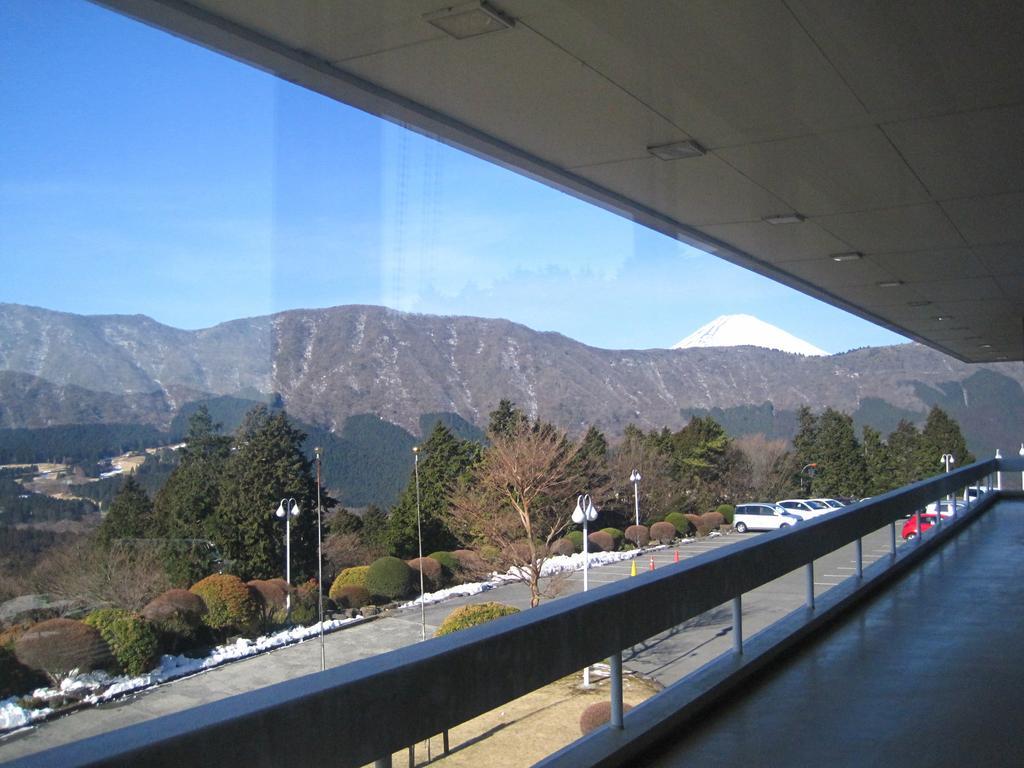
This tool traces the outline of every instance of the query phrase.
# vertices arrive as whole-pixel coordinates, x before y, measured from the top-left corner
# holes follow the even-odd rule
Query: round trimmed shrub
[[[319,584],[315,578],[311,578],[305,582],[298,585],[292,589],[292,604],[289,619],[292,624],[301,625],[310,625],[318,621],[319,613]]]
[[[472,582],[487,577],[491,570],[484,559],[475,551],[467,549],[460,549],[452,552],[458,564],[457,575],[458,580],[462,582]]]
[[[624,532],[624,537],[638,547],[643,547],[649,545],[651,538],[650,531],[647,526],[641,525],[629,525]]]
[[[355,586],[366,587],[366,575],[370,566],[355,566],[341,571],[333,582],[328,593],[328,597],[333,600],[337,590],[347,586]]]
[[[586,735],[600,727],[610,722],[611,710],[611,706],[609,701],[601,701],[587,707],[582,714],[580,720],[580,729],[582,735]],[[633,705],[623,704],[623,713],[630,711]]]
[[[39,687],[45,686],[48,681],[45,675],[19,662],[11,646],[0,645],[0,699],[20,695]]]
[[[579,530],[571,530],[565,536],[565,538],[573,542],[577,552],[582,552],[583,544],[583,533]]]
[[[620,549],[624,540],[624,534],[622,530],[614,527],[607,527],[600,530],[607,533],[612,537],[614,544],[614,549],[616,550]]]
[[[233,631],[246,632],[253,631],[260,619],[260,608],[249,587],[237,576],[226,574],[214,574],[203,579],[191,587],[190,591],[202,598],[207,608],[202,622],[215,631],[225,635]]]
[[[398,558],[389,556],[378,559],[370,565],[366,577],[366,588],[375,601],[389,602],[405,598],[415,591],[414,582],[418,580],[413,569],[404,561]]]
[[[287,600],[289,593],[293,593],[294,589],[283,579],[279,578],[265,580],[255,579],[246,583],[259,609],[261,623],[264,627],[285,622],[287,618]]]
[[[96,670],[116,670],[117,664],[109,647],[97,629],[82,622],[68,619],[58,618],[41,622],[29,628],[16,640],[14,648],[16,658],[21,664],[45,674],[53,683],[58,684],[74,670],[85,672]]]
[[[152,600],[141,610],[141,615],[152,624],[157,633],[161,648],[166,652],[175,653],[193,646],[198,638],[203,616],[206,612],[206,606],[201,597],[185,589],[170,589]]]
[[[685,517],[689,523],[689,527],[687,531],[687,535],[705,536],[707,533],[707,529],[704,523],[703,516],[694,514],[686,514]]]
[[[735,509],[734,505],[726,504],[721,504],[715,510],[717,513],[722,515],[726,523],[730,526],[733,524]]]
[[[439,551],[430,554],[429,557],[439,562],[442,567],[442,581],[445,585],[455,583],[457,574],[459,570],[459,564],[458,560],[453,553],[445,551]]]
[[[678,531],[672,523],[665,521],[654,523],[650,528],[650,535],[652,539],[662,544],[666,544],[670,543],[678,537]]]
[[[706,513],[701,516],[701,524],[708,530],[715,530],[725,524],[726,520],[722,514],[716,511]]]
[[[332,599],[339,608],[349,608],[354,609],[361,608],[370,604],[371,600],[370,594],[366,588],[358,585],[341,585],[332,595]]]
[[[443,572],[441,563],[437,560],[430,557],[416,558],[408,561],[408,565],[416,572],[414,575],[414,581],[417,591],[419,586],[419,573],[423,574],[425,591],[432,591],[440,588],[443,584]]]
[[[556,556],[560,555],[567,556],[573,555],[576,551],[575,546],[572,541],[566,538],[562,538],[553,542],[549,549],[551,555]]]
[[[615,545],[613,537],[605,531],[601,530],[589,534],[588,539],[589,545],[588,547],[590,552],[609,552],[614,551]]]
[[[438,637],[485,623],[494,619],[520,612],[518,608],[494,602],[483,603],[461,606],[450,613],[435,632],[434,636]]]
[[[673,524],[676,528],[679,535],[685,535],[689,529],[687,517],[681,513],[677,512],[671,512],[665,516],[665,521]]]
[[[82,621],[86,624],[97,629],[123,671],[130,676],[138,676],[153,668],[159,653],[159,644],[157,632],[141,615],[123,609],[113,608],[95,610]]]

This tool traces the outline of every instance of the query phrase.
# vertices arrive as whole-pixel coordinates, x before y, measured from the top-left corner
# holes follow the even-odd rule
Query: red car
[[[904,523],[901,534],[904,540],[909,541],[915,539],[919,534],[922,534],[936,524],[936,515],[934,511],[923,511],[910,516]],[[953,517],[953,512],[944,501],[941,511],[942,519],[947,519]]]

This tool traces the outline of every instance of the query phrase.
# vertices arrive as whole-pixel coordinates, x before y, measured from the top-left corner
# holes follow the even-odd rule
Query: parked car
[[[808,520],[822,515],[832,511],[831,507],[819,501],[803,499],[786,499],[776,503],[792,513],[798,514],[803,520]]]
[[[992,489],[986,486],[972,486],[964,489],[963,496],[963,500],[967,502],[972,502],[978,499],[982,495],[991,491]]]
[[[929,513],[934,513],[939,509],[944,517],[952,516],[956,512],[958,513],[967,510],[968,502],[958,499],[952,503],[948,500],[943,499],[938,501],[929,503],[925,508],[924,512]]]
[[[927,507],[925,511],[919,512],[912,515],[905,521],[901,533],[903,539],[907,541],[913,540],[936,524],[936,508],[943,519],[953,518],[953,507],[946,501],[941,502],[934,502]],[[957,501],[957,508],[963,509],[963,502]]]
[[[846,505],[842,501],[832,498],[819,498],[815,499],[811,499],[810,501],[815,501],[820,502],[825,504],[831,508],[836,509],[841,508]]]
[[[801,517],[771,502],[741,504],[736,506],[733,519],[733,527],[738,533],[743,533],[749,530],[772,530],[788,527],[801,521]]]

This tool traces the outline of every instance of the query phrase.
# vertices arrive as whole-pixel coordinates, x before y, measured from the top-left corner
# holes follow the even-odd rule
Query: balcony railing
[[[615,765],[669,732],[680,719],[767,664],[784,649],[915,562],[994,502],[1000,491],[985,492],[964,512],[929,531],[915,543],[897,549],[895,523],[928,503],[969,486],[998,487],[998,472],[1024,472],[1024,458],[982,461],[812,520],[630,579],[571,596],[481,626],[174,714],[24,758],[18,764],[29,766],[222,766],[353,766],[390,764],[390,755],[601,660],[610,659],[613,723],[543,761],[549,766]],[[730,601],[734,610],[734,650],[658,694],[623,717],[621,703],[621,651]],[[806,605],[753,637],[742,637],[742,595],[798,568],[807,572]],[[856,545],[856,575],[814,600],[813,577],[814,560],[852,543]],[[861,568],[860,539],[889,525],[892,553],[866,568]]]

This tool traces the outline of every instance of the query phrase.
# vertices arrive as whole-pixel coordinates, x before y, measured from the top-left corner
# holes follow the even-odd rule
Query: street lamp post
[[[300,506],[294,498],[283,498],[280,502],[279,506],[275,513],[278,518],[284,518],[286,525],[285,535],[286,555],[286,563],[285,578],[288,588],[286,595],[286,615],[290,621],[291,596],[290,559],[290,518],[298,516],[300,512]]]
[[[326,669],[324,632],[323,595],[322,518],[321,487],[321,447],[315,447],[314,451],[316,467],[317,501],[317,531],[318,553],[318,603],[319,635],[321,655],[321,671]]]
[[[808,480],[807,490],[804,492],[808,495],[810,495],[811,483],[817,471],[817,462],[807,463],[801,470],[800,475],[802,490],[804,487],[804,478],[806,477]]]
[[[1024,442],[1022,442],[1019,452],[1019,456],[1024,460]],[[1021,475],[1022,490],[1024,490],[1024,470],[1022,470]]]
[[[421,519],[420,487],[418,471],[419,446],[414,446],[412,450],[414,454],[414,466],[416,497],[417,525],[419,565],[420,597],[421,629],[421,640],[426,640],[425,619],[424,579],[422,558],[423,560],[423,549]]]
[[[951,464],[955,463],[955,457],[949,453],[944,453],[940,459],[940,462],[944,464],[945,472],[949,473]],[[947,498],[954,514],[956,505],[955,496],[948,494]],[[936,521],[936,526],[941,526],[942,522],[942,517],[941,510],[937,510]]]
[[[588,522],[594,521],[597,516],[597,511],[593,505],[590,494],[583,494],[578,496],[577,503],[571,518],[574,523],[578,524],[582,523],[583,531],[584,575],[584,592],[588,591],[589,553],[588,540]],[[590,687],[589,665],[583,670],[583,687]]]
[[[630,476],[630,482],[634,485],[635,517],[636,525],[640,526],[638,491],[638,485],[642,478],[641,474],[637,469],[633,469]]]

